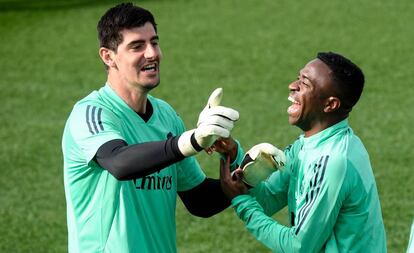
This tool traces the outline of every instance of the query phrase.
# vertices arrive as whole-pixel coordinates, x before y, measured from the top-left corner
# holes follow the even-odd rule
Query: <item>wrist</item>
[[[238,152],[238,143],[232,139],[231,147],[230,148],[228,154],[230,157],[230,163],[234,163],[236,160]]]
[[[238,168],[241,163],[243,159],[244,154],[244,150],[243,150],[239,141],[235,140],[236,145],[233,151],[232,149],[233,155],[235,157],[230,157],[230,162],[231,162],[230,166],[230,170],[233,171]]]
[[[194,135],[195,129],[192,129],[182,133],[178,140],[178,147],[182,155],[186,157],[194,155],[201,151],[202,149],[198,143],[197,142]]]

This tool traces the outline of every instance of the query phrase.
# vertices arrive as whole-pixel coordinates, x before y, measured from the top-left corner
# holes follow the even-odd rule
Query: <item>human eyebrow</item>
[[[307,75],[302,72],[299,72],[298,75],[298,80],[303,79],[309,81],[307,82],[302,82],[307,85],[309,84],[312,84],[313,83],[312,79],[310,79]]]
[[[150,38],[152,39],[149,39],[152,41],[156,40],[154,41],[159,41],[159,36],[157,35],[154,36]]]
[[[146,40],[142,39],[137,39],[139,40],[134,40],[128,43],[127,46],[129,48],[133,48],[138,47],[146,43]],[[150,38],[151,43],[152,42],[157,42],[159,41],[159,37],[160,36],[156,35]]]
[[[130,42],[129,42],[126,47],[129,48],[135,48],[140,46],[144,44],[145,44],[145,40],[135,40]]]

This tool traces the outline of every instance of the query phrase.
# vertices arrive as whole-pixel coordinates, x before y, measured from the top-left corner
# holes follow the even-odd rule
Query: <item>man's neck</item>
[[[108,78],[107,82],[112,89],[116,92],[118,96],[120,96],[123,101],[136,112],[138,113],[145,114],[146,112],[147,96],[148,92],[144,91],[139,87],[135,87],[131,85],[124,83],[118,82],[120,81],[111,80]]]
[[[329,118],[328,118],[323,121],[312,124],[314,125],[308,130],[304,131],[304,135],[305,137],[309,137],[322,131],[334,125],[347,118],[347,115],[336,115],[336,116]]]

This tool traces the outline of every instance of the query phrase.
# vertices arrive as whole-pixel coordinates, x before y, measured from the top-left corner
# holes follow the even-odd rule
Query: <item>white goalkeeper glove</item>
[[[285,165],[286,161],[286,157],[283,151],[280,150],[272,145],[268,143],[261,143],[252,147],[245,155],[241,163],[240,167],[243,171],[242,180],[248,185],[254,187],[260,182],[267,179],[272,173],[281,168]]]
[[[207,104],[199,116],[197,128],[185,132],[179,137],[178,144],[180,152],[185,156],[191,156],[212,145],[217,139],[221,137],[225,138],[229,137],[235,121],[239,120],[239,113],[235,110],[231,108],[220,106],[223,92],[221,87],[213,91],[208,100]]]

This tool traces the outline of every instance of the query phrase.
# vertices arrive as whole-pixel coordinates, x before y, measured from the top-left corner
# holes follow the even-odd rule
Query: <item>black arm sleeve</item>
[[[207,218],[212,216],[222,211],[228,207],[231,202],[225,195],[221,188],[220,181],[216,179],[206,178],[201,184],[192,189],[185,191],[177,192],[189,212],[194,215],[200,217]]]
[[[139,144],[129,145],[123,140],[118,139],[109,141],[101,146],[96,153],[95,160],[99,165],[110,172],[113,176],[119,180],[129,180],[143,177],[153,173],[185,158],[178,149],[178,137],[170,137],[164,141],[150,142]]]

